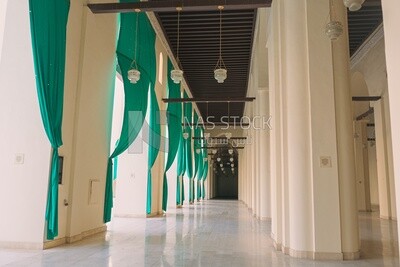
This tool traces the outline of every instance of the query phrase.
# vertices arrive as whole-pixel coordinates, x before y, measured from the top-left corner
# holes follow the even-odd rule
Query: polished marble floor
[[[362,259],[358,261],[315,261],[294,259],[274,250],[270,237],[270,222],[261,222],[254,219],[243,204],[237,201],[212,200],[179,209],[169,211],[166,217],[146,219],[142,218],[114,218],[106,235],[98,235],[77,243],[43,251],[7,250],[0,249],[0,266],[86,266],[97,267],[107,266],[111,267],[136,266],[222,266],[226,267],[241,266],[297,266],[301,267],[316,266],[399,266],[397,231],[396,223],[392,221],[381,220],[377,217],[377,213],[360,213],[360,227]]]

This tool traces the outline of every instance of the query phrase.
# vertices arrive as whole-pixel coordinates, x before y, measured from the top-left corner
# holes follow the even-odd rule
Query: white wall
[[[0,61],[0,125],[2,125],[0,144],[0,212],[1,216],[0,225],[0,246],[9,246],[39,248],[43,245],[46,200],[50,158],[50,144],[45,134],[40,114],[35,83],[30,31],[28,1],[9,1],[7,9],[3,9],[6,1],[0,1],[0,49],[2,37],[2,15],[7,12],[3,46]],[[14,164],[16,154],[24,154],[24,164]]]
[[[131,154],[127,151],[120,155],[118,161],[118,176],[116,183],[115,199],[113,212],[116,217],[126,217],[145,216],[146,214],[147,180],[148,162],[147,163],[148,145],[141,139],[142,131],[131,147],[140,146],[144,149],[142,151]]]

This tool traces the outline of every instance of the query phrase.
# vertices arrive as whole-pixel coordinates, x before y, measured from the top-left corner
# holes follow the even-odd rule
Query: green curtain
[[[201,127],[197,127],[197,125],[199,118],[196,112],[194,114],[194,122],[195,126],[194,131],[194,135],[195,139],[193,140],[195,153],[194,154],[195,166],[195,170],[193,175],[193,179],[197,174],[201,165],[200,159],[202,155],[200,154],[202,153],[197,153],[201,148],[201,140],[199,139],[201,136]]]
[[[118,175],[118,157],[115,157],[113,160],[113,180],[116,180]],[[117,140],[114,148],[115,149],[118,145],[119,140]]]
[[[168,183],[166,174],[169,169],[172,165],[176,157],[181,139],[182,133],[182,128],[181,124],[182,118],[182,103],[169,103],[167,109],[168,138],[168,157],[166,163],[163,180],[163,192],[162,207],[163,211],[167,211],[168,191]],[[180,85],[173,82],[169,74],[168,77],[168,98],[180,98]],[[174,69],[172,62],[168,59],[168,74]]]
[[[205,163],[203,176],[202,181],[202,190],[201,190],[203,200],[205,197],[205,189],[204,182],[206,179],[208,174],[208,170],[209,164],[208,166],[208,161]]]
[[[197,199],[199,199],[201,198],[203,194],[203,190],[202,186],[204,182],[203,180],[204,176],[204,173],[206,168],[207,162],[204,162],[204,158],[207,158],[208,156],[208,152],[206,148],[202,148],[204,149],[201,149],[201,155],[199,165],[200,165],[198,174],[197,175],[198,184]],[[201,142],[200,146],[202,147],[206,146],[205,141],[203,140],[201,140]],[[204,130],[205,129],[201,128],[201,137],[204,137]]]
[[[150,105],[149,110],[150,114],[149,123],[149,133],[148,156],[148,168],[147,189],[147,193],[146,210],[147,214],[151,214],[152,204],[152,177],[151,170],[155,162],[159,152],[160,146],[160,136],[161,130],[159,118],[159,107],[156,94],[154,88],[150,92]]]
[[[184,102],[184,106],[185,126],[185,130],[189,135],[189,136],[185,141],[184,139],[185,147],[185,158],[186,174],[188,178],[192,178],[193,176],[192,152],[192,133],[191,129],[192,125],[187,125],[192,122],[192,104],[189,102],[185,103]],[[188,98],[187,94],[185,92],[185,98]]]
[[[51,240],[58,235],[58,180],[59,160],[58,149],[62,144],[62,125],[65,71],[66,39],[67,24],[70,5],[70,0],[49,1],[43,0],[29,0],[31,36],[33,56],[36,79],[36,85],[42,121],[45,129],[46,134],[52,146],[52,153],[45,218],[47,222],[47,239]]]
[[[183,204],[184,196],[184,191],[182,191],[182,188],[183,184],[179,176],[183,176],[185,172],[184,149],[185,145],[182,136],[178,137],[180,140],[178,150],[177,159],[178,157],[177,166],[177,182],[176,199],[176,203],[177,205],[181,205]]]
[[[199,201],[201,198],[201,183],[202,181],[198,179],[195,181],[197,181],[197,185],[196,189],[197,187],[196,199]]]
[[[108,223],[111,219],[111,211],[113,206],[112,185],[112,176],[113,172],[112,159],[124,152],[133,142],[138,135],[143,124],[146,115],[149,87],[153,91],[156,72],[155,39],[155,33],[145,13],[122,13],[120,16],[120,28],[116,55],[117,53],[118,64],[123,80],[125,97],[124,118],[118,145],[109,158],[107,169],[103,221]],[[141,76],[140,80],[135,84],[130,83],[127,74],[134,57],[136,22],[136,16],[139,16],[138,20],[137,61]],[[133,1],[122,0],[119,2],[131,2]]]
[[[180,142],[178,150],[177,174],[177,197],[176,201],[177,205],[182,205],[185,199],[185,195],[184,184],[183,180],[180,179],[179,176],[184,176],[186,172],[186,151],[187,143],[185,139],[184,140],[183,135],[177,138],[180,138]],[[183,131],[189,132],[190,131],[190,127],[185,126],[187,127],[184,127]],[[185,92],[183,98],[188,98],[188,96]],[[183,105],[183,112],[185,115],[185,108]]]

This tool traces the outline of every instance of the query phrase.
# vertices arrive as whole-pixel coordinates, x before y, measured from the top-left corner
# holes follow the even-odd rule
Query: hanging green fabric
[[[194,146],[194,152],[195,150],[194,156],[195,166],[195,170],[193,174],[193,178],[196,177],[197,174],[199,170],[201,162],[199,162],[201,156],[200,152],[201,148],[200,144],[201,142],[200,138],[201,136],[201,128],[196,126],[199,120],[199,118],[196,112],[194,114],[194,142],[193,140]]]
[[[176,205],[181,205],[181,185],[180,178],[181,177],[177,176],[177,180],[176,195]]]
[[[185,199],[185,195],[184,184],[183,178],[182,181],[179,176],[184,176],[186,172],[187,168],[186,169],[187,164],[186,160],[187,142],[187,138],[186,141],[183,137],[183,132],[187,132],[189,136],[191,136],[189,132],[190,132],[190,126],[185,125],[181,136],[180,137],[180,143],[178,151],[177,173],[177,188],[179,188],[179,198],[178,195],[178,191],[177,194],[177,205],[182,205]],[[188,94],[184,93],[183,97],[188,99]],[[185,108],[183,105],[183,112],[185,115]],[[187,125],[186,117],[184,117],[184,121]],[[188,139],[190,138],[192,137],[188,137]]]
[[[201,180],[201,199],[203,199],[204,201],[206,193],[205,190],[205,185],[204,184],[205,180]]]
[[[201,154],[199,164],[199,171],[197,175],[198,186],[197,195],[197,196],[198,201],[201,197],[202,199],[203,190],[202,186],[204,182],[203,179],[205,168],[207,163],[204,160],[208,155],[207,149],[203,148],[202,150],[201,148]],[[206,145],[204,140],[202,138],[200,144],[201,147],[205,147]],[[202,127],[200,131],[200,136],[203,137],[204,137],[204,130]]]
[[[196,182],[197,180],[196,188],[197,188],[196,192],[197,191],[196,195],[196,199],[199,201],[201,198],[201,180],[197,179]]]
[[[118,66],[120,70],[124,85],[125,101],[123,123],[118,145],[109,158],[107,169],[103,221],[108,223],[111,219],[111,213],[113,205],[112,177],[113,171],[112,159],[124,152],[133,142],[138,135],[142,127],[146,114],[149,88],[153,90],[156,73],[155,38],[155,33],[145,13],[122,13],[120,16],[120,28],[117,49]],[[136,84],[130,83],[127,74],[131,67],[132,62],[135,56],[135,52],[137,56],[136,60],[141,74],[140,80]],[[138,16],[138,37],[135,41],[136,31],[136,25],[137,17]],[[126,0],[122,0],[119,2],[133,2]],[[135,49],[135,43],[137,40],[137,52]]]
[[[184,102],[184,110],[185,122],[184,120],[185,126],[185,132],[188,133],[188,138],[184,140],[185,144],[185,156],[186,174],[188,178],[193,178],[193,174],[192,151],[192,124],[191,126],[192,120],[192,105],[190,102],[186,102],[185,104]],[[185,92],[185,98],[188,98],[187,94]]]
[[[208,169],[209,167],[208,162],[207,160],[204,168],[204,171],[202,181],[202,197],[204,200],[206,193],[205,195],[205,190],[204,181],[206,180],[208,173]]]
[[[169,103],[167,109],[168,138],[168,155],[165,168],[163,182],[163,192],[162,207],[163,211],[167,211],[168,191],[168,183],[166,174],[172,165],[176,157],[181,139],[182,133],[182,128],[181,124],[182,118],[182,103]],[[173,81],[168,74],[168,98],[180,98],[180,84],[173,83]],[[168,60],[168,73],[170,73],[174,68],[170,60]]]
[[[113,160],[113,180],[116,180],[118,175],[118,157],[115,157]],[[115,149],[118,146],[119,140],[117,140],[115,145]]]
[[[184,158],[184,149],[185,145],[182,137],[177,137],[180,138],[180,141],[178,149],[178,153],[177,158],[178,156],[177,169],[177,184],[176,203],[177,205],[181,205],[183,204],[184,196],[184,191],[182,191],[182,182],[180,176],[182,176],[183,175],[185,171]]]
[[[148,156],[148,168],[147,189],[147,193],[146,210],[147,214],[150,214],[152,209],[152,177],[151,170],[155,162],[159,152],[160,146],[160,138],[161,130],[159,118],[159,107],[156,94],[154,89],[151,89],[150,94],[150,105],[149,110],[150,114],[149,123],[149,133]]]
[[[36,79],[36,86],[42,120],[46,134],[51,144],[52,152],[45,218],[47,222],[47,239],[52,240],[58,235],[58,182],[59,160],[58,149],[62,144],[62,129],[64,86],[65,72],[66,38],[67,24],[70,5],[70,0],[49,1],[45,0],[29,0],[32,49]]]

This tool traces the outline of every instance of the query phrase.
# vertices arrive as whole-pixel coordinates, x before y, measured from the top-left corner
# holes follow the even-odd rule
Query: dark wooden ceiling
[[[222,56],[228,71],[228,77],[223,84],[219,84],[214,78],[213,72],[219,56],[219,24],[220,16],[219,11],[181,12],[180,19],[180,36],[179,57],[186,80],[194,97],[211,99],[227,97],[245,97],[247,92],[247,88],[254,30],[257,9],[250,9],[246,10],[222,10]],[[198,106],[203,117],[210,116],[214,116],[213,121],[220,121],[220,116],[227,116],[229,111],[229,116],[242,116],[244,109],[244,103],[199,103]],[[177,12],[164,12],[156,14],[163,29],[166,37],[172,50],[176,57],[177,45]]]
[[[353,55],[357,50],[364,42],[383,21],[382,15],[381,0],[366,0],[362,8],[358,11],[352,12],[348,11],[349,42],[350,55]]]
[[[247,9],[245,10],[222,10],[222,55],[228,71],[228,77],[223,84],[218,84],[214,78],[213,71],[219,56],[219,11],[201,11],[181,12],[180,19],[180,48],[179,57],[185,78],[192,93],[193,97],[211,99],[227,97],[237,98],[246,97],[254,31],[257,9]],[[348,12],[349,38],[350,55],[352,55],[382,22],[381,0],[366,0],[361,10],[354,12]],[[210,116],[216,117],[212,121],[220,121],[221,116],[243,116],[244,103],[197,103],[203,117]],[[172,50],[176,58],[177,44],[177,12],[158,12],[156,15]],[[155,1],[165,1],[163,0],[151,0]]]

